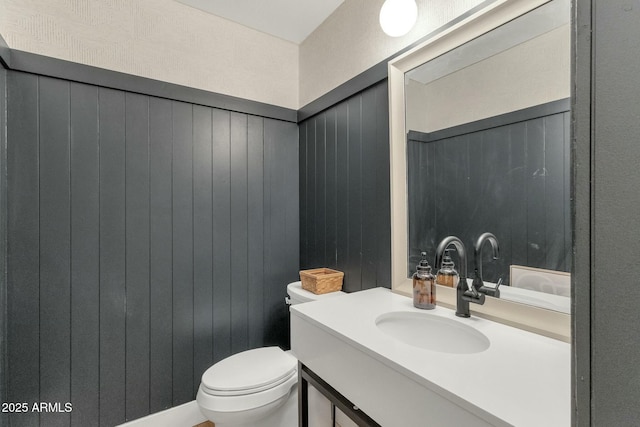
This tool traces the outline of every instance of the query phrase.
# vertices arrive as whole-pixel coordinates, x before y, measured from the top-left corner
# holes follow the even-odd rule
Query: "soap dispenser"
[[[449,287],[456,288],[459,281],[459,276],[458,272],[454,269],[455,266],[449,254],[450,249],[447,249],[443,258],[442,263],[440,270],[438,270],[436,278],[436,284],[437,284]]]
[[[413,304],[416,308],[425,309],[431,309],[435,308],[436,302],[436,295],[435,278],[431,272],[432,269],[427,260],[427,255],[425,251],[420,254],[422,258],[416,268],[416,271],[413,276]]]

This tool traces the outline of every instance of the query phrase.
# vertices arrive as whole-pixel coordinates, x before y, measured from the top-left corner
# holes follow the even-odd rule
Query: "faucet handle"
[[[496,298],[500,298],[500,293],[499,288],[503,282],[503,278],[499,278],[497,283],[495,287],[488,287],[483,284],[478,290],[480,292],[487,295],[487,296],[491,296]]]

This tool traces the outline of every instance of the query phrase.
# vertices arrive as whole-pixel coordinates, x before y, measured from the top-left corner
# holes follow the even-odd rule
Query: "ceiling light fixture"
[[[417,18],[417,5],[415,0],[386,0],[382,6],[379,17],[380,24],[384,32],[391,37],[399,37],[408,33],[413,27]]]

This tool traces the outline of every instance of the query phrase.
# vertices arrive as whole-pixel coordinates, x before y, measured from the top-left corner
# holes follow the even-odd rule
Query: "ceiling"
[[[224,18],[268,34],[299,44],[321,24],[345,0],[195,0],[175,0],[184,4]]]

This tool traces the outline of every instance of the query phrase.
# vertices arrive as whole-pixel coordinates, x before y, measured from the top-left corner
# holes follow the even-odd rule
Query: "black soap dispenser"
[[[435,278],[431,271],[431,267],[428,262],[426,252],[422,252],[421,255],[422,259],[416,267],[416,271],[413,276],[413,304],[416,308],[425,309],[433,309],[436,305],[436,295]]]

